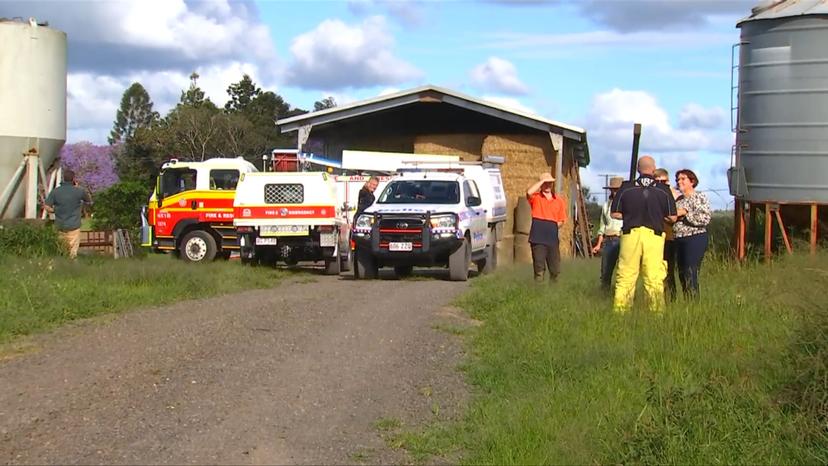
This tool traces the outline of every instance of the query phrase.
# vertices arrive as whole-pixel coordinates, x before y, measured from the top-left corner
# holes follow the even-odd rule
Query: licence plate
[[[389,251],[412,251],[414,245],[410,242],[389,242]]]
[[[278,240],[277,238],[273,237],[257,237],[255,241],[256,245],[276,245]]]

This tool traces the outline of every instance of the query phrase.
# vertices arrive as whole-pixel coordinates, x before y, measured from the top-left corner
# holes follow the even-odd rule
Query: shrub
[[[48,224],[41,221],[11,221],[0,224],[0,255],[23,257],[45,257],[65,254],[65,246],[57,231]]]
[[[117,183],[98,194],[94,200],[94,206],[93,229],[115,229],[124,228],[133,231],[141,226],[140,216],[141,208],[146,205],[150,188],[141,183],[130,181]]]

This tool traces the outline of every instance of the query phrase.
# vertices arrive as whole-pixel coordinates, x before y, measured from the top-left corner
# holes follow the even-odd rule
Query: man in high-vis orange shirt
[[[549,272],[550,284],[556,280],[560,272],[559,227],[563,225],[566,220],[566,202],[562,197],[554,193],[553,186],[555,179],[550,173],[545,173],[540,176],[540,180],[528,188],[526,193],[527,199],[531,207],[532,221],[529,237],[533,261],[534,277],[536,282],[543,282],[546,268]]]

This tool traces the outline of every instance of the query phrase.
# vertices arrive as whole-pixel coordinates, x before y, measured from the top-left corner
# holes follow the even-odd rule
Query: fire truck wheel
[[[468,238],[465,238],[461,247],[451,254],[449,258],[449,276],[451,281],[466,281],[468,278],[471,255],[471,250]]]
[[[333,258],[325,260],[325,275],[339,275],[340,271],[340,261],[338,257]]]
[[[378,278],[378,267],[373,256],[369,253],[357,251],[354,272],[354,277],[357,279],[374,279]]]
[[[189,233],[183,238],[180,247],[181,258],[188,262],[207,262],[211,261],[215,258],[217,251],[216,241],[208,232],[197,230]]]

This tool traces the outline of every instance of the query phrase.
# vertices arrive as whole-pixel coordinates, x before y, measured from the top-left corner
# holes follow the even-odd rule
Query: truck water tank
[[[28,182],[25,173],[17,188],[12,191],[11,183],[20,166],[24,153],[38,153],[40,162],[46,170],[52,165],[66,138],[67,50],[67,41],[65,33],[32,20],[11,20],[0,18],[0,104],[0,188],[10,203],[2,214],[3,218],[21,217],[24,212],[24,195]]]
[[[804,1],[765,1],[754,8],[751,15],[737,23],[742,32],[739,58],[739,102],[737,143],[739,150],[736,165],[731,171],[731,192],[741,199],[753,202],[828,203],[828,72],[828,4],[828,0],[808,0]]]

